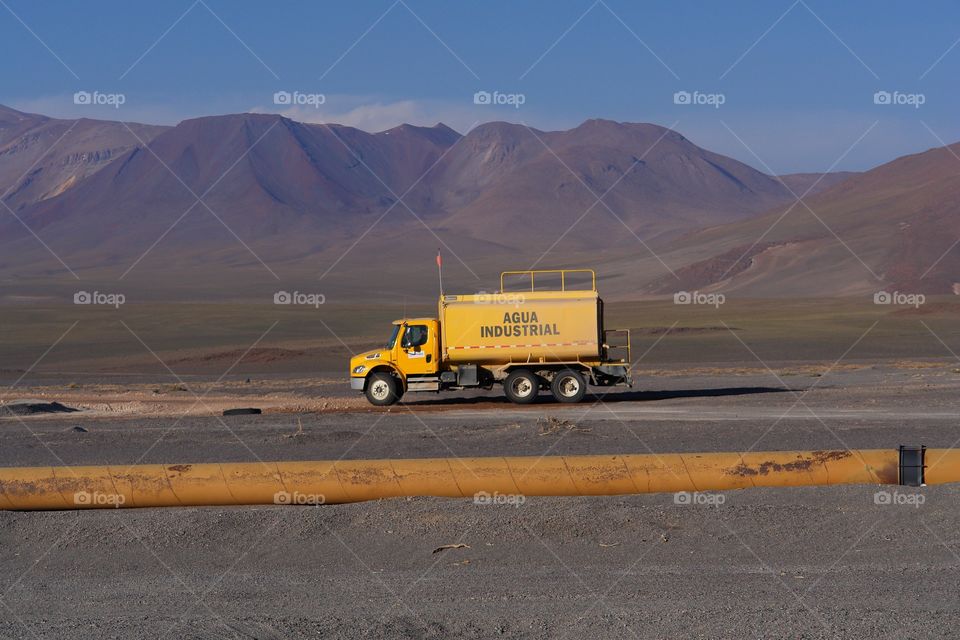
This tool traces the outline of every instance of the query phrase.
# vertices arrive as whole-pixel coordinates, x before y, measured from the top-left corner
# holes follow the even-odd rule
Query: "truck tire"
[[[551,386],[551,390],[554,397],[558,402],[571,403],[581,402],[586,392],[586,383],[582,374],[575,370],[571,369],[564,369],[557,372],[553,379]]]
[[[390,374],[381,372],[377,372],[370,375],[365,388],[365,394],[369,402],[376,406],[388,406],[394,404],[400,399],[401,395],[399,382],[396,377]]]
[[[526,404],[533,403],[537,398],[539,392],[541,379],[530,370],[518,369],[509,374],[503,384],[506,396],[511,401],[518,404]]]

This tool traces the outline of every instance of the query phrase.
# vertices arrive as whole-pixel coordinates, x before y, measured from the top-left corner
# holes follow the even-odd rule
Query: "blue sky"
[[[166,123],[197,116],[246,111],[281,112],[300,120],[341,122],[376,131],[404,122],[429,125],[442,120],[462,132],[479,122],[509,119],[545,129],[568,128],[595,117],[672,126],[698,144],[771,172],[865,169],[905,154],[960,140],[959,97],[955,79],[960,71],[960,8],[956,3],[784,1],[728,2],[631,2],[622,0],[496,1],[405,0],[264,2],[206,0],[62,2],[58,1],[2,0],[0,7],[0,54],[3,58],[0,104],[56,116],[84,116]],[[277,90],[324,95],[323,105],[275,105],[273,97]],[[121,107],[73,104],[77,91],[123,94]],[[474,104],[477,91],[523,95],[521,106]],[[686,92],[704,104],[675,104],[676,92]],[[902,104],[875,104],[876,92],[885,91]]]

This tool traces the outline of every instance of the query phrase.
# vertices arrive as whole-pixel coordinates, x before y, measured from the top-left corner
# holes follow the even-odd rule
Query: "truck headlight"
[[[365,365],[359,365],[355,367],[354,367],[352,371],[353,374],[360,374],[364,372],[366,368]]]

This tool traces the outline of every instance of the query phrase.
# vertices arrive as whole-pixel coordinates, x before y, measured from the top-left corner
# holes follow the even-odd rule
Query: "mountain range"
[[[463,135],[442,124],[431,127],[402,126],[376,133],[333,124],[306,124],[269,114],[241,114],[190,119],[172,127],[88,120],[60,120],[0,107],[0,188],[7,211],[0,221],[0,280],[9,288],[61,278],[177,292],[242,295],[247,287],[287,285],[319,286],[344,298],[423,292],[425,277],[433,290],[432,256],[440,246],[452,283],[475,290],[493,286],[491,280],[500,269],[587,266],[596,268],[614,296],[660,295],[681,289],[719,289],[760,296],[857,294],[892,287],[935,293],[956,292],[960,261],[951,245],[959,236],[960,145],[901,158],[864,173],[768,175],[736,160],[699,147],[678,132],[655,125],[590,120],[568,131],[545,131],[500,121],[482,124]]]

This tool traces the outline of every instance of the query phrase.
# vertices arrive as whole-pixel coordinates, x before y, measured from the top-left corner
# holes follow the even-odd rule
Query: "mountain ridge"
[[[666,254],[689,254],[692,247],[712,247],[708,254],[686,264],[683,278],[689,288],[720,289],[750,295],[768,295],[785,282],[792,283],[790,291],[808,295],[863,293],[887,289],[929,294],[960,294],[960,256],[957,251],[960,234],[960,142],[901,157],[844,180],[810,196],[791,210],[775,210],[747,221],[693,231],[666,250]],[[675,284],[662,278],[647,289],[653,293],[667,293]],[[762,237],[765,245],[759,253],[751,243]],[[730,254],[741,247],[745,251],[740,261]]]
[[[244,269],[260,269],[265,255],[280,271],[327,274],[333,268],[357,277],[376,266],[362,260],[368,254],[391,260],[401,269],[416,255],[443,247],[468,271],[503,261],[570,266],[588,261],[616,263],[624,292],[664,293],[657,279],[665,264],[650,262],[654,253],[669,255],[668,263],[693,275],[690,283],[714,286],[704,274],[718,275],[705,262],[753,242],[743,229],[795,202],[796,196],[808,190],[807,201],[842,192],[845,186],[866,174],[791,174],[773,177],[736,160],[703,148],[676,131],[654,124],[592,119],[565,131],[543,131],[515,123],[488,122],[462,135],[441,122],[429,128],[405,124],[374,133],[343,125],[302,123],[274,114],[249,113],[193,118],[171,127],[144,130],[143,143],[120,148],[66,179],[59,177],[44,189],[21,184],[7,197],[25,224],[59,257],[83,270],[124,275],[147,255],[143,271],[189,270],[221,280]],[[2,228],[0,273],[41,273],[57,269],[48,252],[23,227],[8,220]],[[17,139],[15,131],[36,129],[52,119],[0,108],[1,140]],[[88,140],[112,141],[118,125],[106,128],[100,123]],[[629,264],[653,266],[629,278]],[[6,170],[0,153],[0,178],[14,172]],[[775,252],[778,238],[763,250]]]

